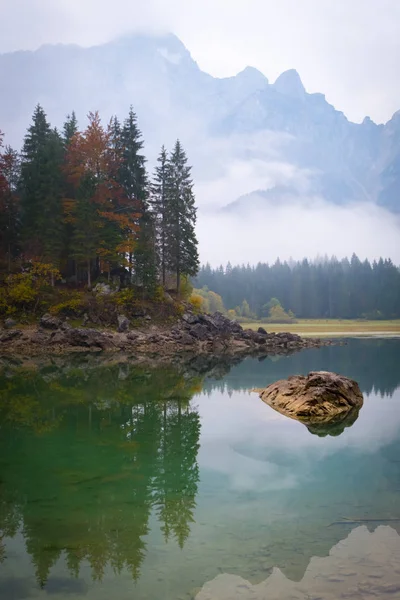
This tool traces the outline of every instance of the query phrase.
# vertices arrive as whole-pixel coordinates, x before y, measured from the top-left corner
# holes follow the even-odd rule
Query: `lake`
[[[400,598],[400,339],[349,339],[347,345],[305,350],[292,355],[245,360],[237,364],[206,359],[156,366],[137,364],[125,356],[108,363],[96,355],[55,358],[37,363],[2,362],[0,373],[0,600],[44,599],[153,600],[289,600]],[[358,380],[365,402],[355,423],[317,432],[274,411],[249,390],[288,376],[313,370],[332,370]]]

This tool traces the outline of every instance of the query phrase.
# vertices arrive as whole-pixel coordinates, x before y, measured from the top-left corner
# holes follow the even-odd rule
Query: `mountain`
[[[132,103],[145,138],[147,154],[152,165],[162,143],[170,146],[178,135],[189,153],[198,186],[201,204],[211,210],[228,206],[234,211],[256,194],[258,202],[297,201],[298,197],[311,196],[339,204],[361,201],[374,202],[394,212],[400,212],[400,110],[386,125],[377,125],[368,117],[360,124],[349,122],[345,115],[327,102],[323,94],[308,94],[296,70],[285,71],[273,84],[257,69],[248,67],[233,77],[218,79],[202,71],[179,39],[171,34],[160,36],[133,34],[102,45],[86,48],[73,45],[45,45],[35,51],[21,51],[0,55],[0,79],[7,84],[0,98],[0,129],[4,130],[9,143],[19,146],[36,103],[41,102],[53,124],[60,127],[66,115],[74,109],[83,125],[87,112],[98,109],[105,119],[115,114],[123,119]]]

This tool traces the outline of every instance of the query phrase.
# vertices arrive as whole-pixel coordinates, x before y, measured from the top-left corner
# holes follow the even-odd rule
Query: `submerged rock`
[[[332,372],[319,371],[321,372],[311,372],[306,376],[292,376],[285,380],[281,380],[270,385],[264,389],[254,391],[258,392],[263,401],[282,414],[291,418],[296,419],[308,425],[319,423],[325,423],[335,420],[340,416],[345,417],[348,413],[359,410],[363,404],[363,396],[356,381]]]

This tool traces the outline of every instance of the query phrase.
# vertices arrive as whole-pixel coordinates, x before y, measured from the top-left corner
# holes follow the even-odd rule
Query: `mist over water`
[[[200,246],[200,255],[203,263],[209,262],[212,266],[225,265],[229,261],[233,264],[267,262],[272,263],[278,257],[282,260],[294,259],[299,260],[305,257],[314,258],[319,255],[334,255],[338,258],[350,257],[354,251],[361,259],[375,260],[381,256],[390,257],[395,264],[400,264],[400,230],[398,217],[375,205],[369,204],[361,204],[349,206],[336,206],[317,199],[294,204],[272,205],[247,211],[245,207],[236,213],[218,212],[218,218],[212,214],[200,211],[197,230]]]

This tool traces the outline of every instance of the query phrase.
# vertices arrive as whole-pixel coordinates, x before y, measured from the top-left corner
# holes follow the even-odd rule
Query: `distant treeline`
[[[334,258],[315,261],[304,260],[290,263],[278,260],[272,265],[260,263],[256,266],[233,266],[229,263],[224,267],[212,269],[208,263],[201,268],[195,282],[197,288],[207,287],[221,296],[226,309],[236,309],[237,314],[241,314],[243,306],[249,306],[250,313],[242,316],[268,317],[271,299],[278,299],[285,310],[293,312],[297,318],[400,318],[400,270],[388,259],[381,258],[372,263],[367,260],[361,261],[354,253],[350,260],[346,258],[341,260]]]

